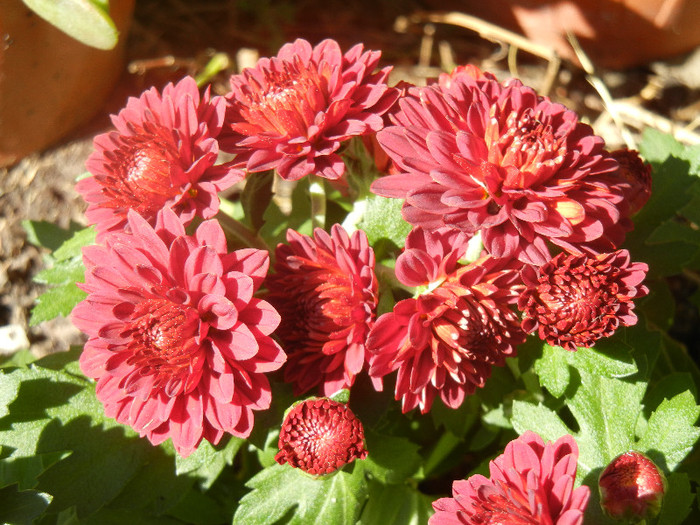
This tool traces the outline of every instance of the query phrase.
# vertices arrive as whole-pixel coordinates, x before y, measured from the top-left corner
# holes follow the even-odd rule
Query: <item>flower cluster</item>
[[[356,45],[344,54],[332,39],[314,45],[298,39],[230,79],[231,91],[222,97],[200,92],[192,77],[131,99],[113,121],[115,130],[98,136],[87,166],[93,175],[77,183],[99,243],[84,250],[86,299],[73,310],[73,321],[89,338],[80,362],[84,373],[97,381],[97,394],[108,414],[157,444],[170,437],[179,453],[187,456],[204,439],[216,444],[225,433],[247,437],[253,428],[253,413],[271,406],[269,374],[277,370],[298,396],[315,389],[324,397],[354,386],[363,373],[377,391],[396,373],[394,395],[404,410],[430,411],[436,398],[453,409],[486,383],[494,366],[503,366],[530,334],[569,350],[592,346],[597,340],[636,322],[633,300],[646,294],[646,265],[632,262],[621,244],[650,192],[649,172],[634,151],[607,152],[601,139],[571,111],[513,80],[503,83],[473,67],[462,67],[424,87],[387,85],[390,67],[378,68],[381,53]],[[309,218],[266,238],[251,229],[246,202],[241,216],[216,222],[220,193],[254,173],[270,170],[290,183],[311,175],[317,188],[338,180],[344,196],[324,213],[312,208]],[[302,464],[320,474],[351,460],[325,442],[336,439],[333,429],[354,419],[328,401],[297,406],[295,423],[281,431],[279,461]],[[536,486],[521,480],[522,490],[553,512],[572,512],[562,495],[567,489],[544,482],[554,471],[570,474],[575,445],[568,441],[545,447],[531,436],[511,448],[534,465],[555,454]],[[413,230],[392,247],[361,229],[368,201],[403,199],[402,216]],[[296,447],[296,427],[308,418],[316,440]],[[367,153],[359,178],[343,157],[347,151]],[[489,494],[505,490],[496,481],[486,489],[473,489],[486,509]],[[352,434],[353,457],[363,457],[362,432]],[[256,209],[256,217],[272,220],[285,214]],[[232,238],[257,247],[228,251]],[[554,491],[548,500],[539,493],[545,486]]]

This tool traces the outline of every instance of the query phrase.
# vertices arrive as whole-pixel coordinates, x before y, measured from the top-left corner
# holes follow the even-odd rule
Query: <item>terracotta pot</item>
[[[700,1],[695,0],[450,0],[426,0],[427,4],[434,10],[456,10],[479,17],[523,34],[535,42],[553,47],[563,58],[578,62],[566,36],[568,30],[574,33],[588,56],[597,65],[609,68],[621,68],[643,64],[689,51],[700,45]]]
[[[30,10],[19,0],[12,0],[0,3],[0,35],[4,39],[0,44],[0,167],[12,164],[31,152],[47,147],[78,126],[88,121],[102,105],[112,89],[123,68],[125,39],[133,13],[134,0],[110,0],[110,14],[120,32],[119,42],[113,50],[101,50],[86,46],[57,29]]]

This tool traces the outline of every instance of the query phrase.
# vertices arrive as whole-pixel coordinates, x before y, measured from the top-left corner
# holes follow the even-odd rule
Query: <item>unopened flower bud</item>
[[[306,400],[294,406],[286,416],[280,432],[278,452],[274,459],[280,464],[289,463],[292,467],[299,468],[312,475],[322,475],[331,473],[356,459],[364,459],[367,455],[367,451],[364,447],[364,434],[362,423],[346,405],[326,398]]]
[[[659,513],[666,488],[666,480],[662,471],[655,465],[653,461],[643,454],[635,451],[629,451],[618,456],[608,465],[599,477],[600,503],[607,515],[614,519],[635,523],[655,517]]]

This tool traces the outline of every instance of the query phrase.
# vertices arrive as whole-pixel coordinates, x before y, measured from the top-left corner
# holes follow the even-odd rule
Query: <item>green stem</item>
[[[309,191],[311,206],[311,212],[312,226],[314,229],[318,227],[323,228],[325,227],[326,217],[326,197],[323,178],[314,175],[309,175]]]
[[[217,220],[227,234],[229,234],[237,239],[247,246],[253,248],[264,250],[269,252],[270,248],[262,238],[239,221],[222,212],[221,212],[216,215]]]

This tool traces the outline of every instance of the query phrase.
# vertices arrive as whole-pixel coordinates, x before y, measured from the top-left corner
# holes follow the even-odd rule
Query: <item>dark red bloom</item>
[[[537,332],[540,338],[550,344],[574,351],[579,347],[592,347],[598,339],[611,336],[620,325],[631,326],[638,320],[633,311],[634,306],[633,299],[644,296],[648,293],[647,287],[641,284],[649,267],[644,263],[631,263],[627,250],[620,250],[613,253],[591,256],[560,253],[548,263],[537,269],[528,266],[523,269],[522,276],[526,289],[519,298],[518,307],[523,313],[522,328],[528,333]]]
[[[374,320],[377,302],[377,283],[374,271],[375,262],[374,253],[363,231],[357,230],[350,237],[340,225],[333,225],[330,235],[321,229],[315,230],[312,238],[291,230],[287,232],[288,245],[280,244],[276,251],[275,273],[269,276],[266,282],[269,292],[266,298],[278,309],[283,320],[276,332],[289,357],[284,373],[285,380],[293,383],[296,395],[304,393],[317,386],[323,395],[329,396],[341,389],[350,387],[366,362],[365,340]]]
[[[603,140],[593,134],[590,127],[578,121],[576,113],[537,94],[516,80],[501,84],[491,75],[471,66],[431,86],[413,89],[397,103],[391,115],[395,125],[378,132],[378,141],[403,173],[379,178],[372,185],[372,191],[382,196],[405,199],[403,215],[409,223],[431,229],[447,225],[472,234],[481,229],[485,249],[495,257],[516,258],[526,263],[542,264],[551,258],[548,241],[573,253],[609,251],[617,248],[632,223],[624,214],[623,191],[606,176],[618,168],[617,162],[603,150]]]
[[[86,162],[86,166],[93,176],[81,180],[76,187],[88,204],[86,215],[89,222],[96,225],[99,238],[104,232],[118,230],[126,227],[128,210],[133,209],[153,225],[159,210],[170,206],[186,225],[196,215],[206,219],[213,217],[218,210],[219,200],[217,194],[243,178],[244,172],[227,164],[215,165],[219,151],[217,139],[224,120],[225,102],[222,97],[210,97],[208,89],[201,97],[193,77],[185,77],[177,85],[167,84],[161,95],[154,87],[143,93],[140,98],[130,98],[125,108],[111,118],[116,130],[94,137],[95,151]]]
[[[599,477],[600,503],[602,508],[611,518],[636,523],[656,517],[660,510],[666,489],[666,480],[664,475],[651,459],[639,452],[629,451],[620,455],[610,462]]]
[[[651,174],[651,165],[645,164],[639,156],[638,152],[634,150],[624,149],[620,149],[611,152],[610,154],[619,164],[619,169],[615,172],[614,176],[619,178],[618,185],[623,189],[625,196],[625,201],[629,206],[631,215],[637,212],[644,206],[651,196],[652,179]]]
[[[429,286],[427,290],[416,298],[405,299],[395,305],[393,311],[382,315],[373,326],[367,341],[367,347],[370,353],[370,376],[380,378],[398,369],[394,398],[402,400],[402,410],[406,412],[418,406],[423,414],[429,411],[436,395],[440,396],[446,405],[453,408],[460,406],[465,396],[474,392],[477,387],[483,387],[493,365],[503,366],[506,357],[516,355],[516,346],[525,340],[518,318],[509,306],[518,296],[518,271],[504,267],[504,261],[487,256],[467,266],[459,267],[451,274]]]
[[[158,213],[155,228],[133,210],[127,215],[128,232],[114,232],[105,236],[103,244],[84,248],[85,283],[78,286],[89,294],[72,312],[72,320],[89,338],[80,357],[80,366],[84,374],[97,380],[96,397],[104,404],[106,415],[132,427],[156,445],[171,437],[177,452],[186,457],[205,439],[216,444],[225,433],[247,438],[253,428],[253,411],[268,409],[271,399],[270,385],[265,374],[280,368],[285,360],[285,354],[270,335],[280,321],[279,315],[268,303],[252,296],[264,280],[269,262],[267,251],[249,249],[227,252],[225,235],[216,221],[204,221],[193,236],[186,235],[183,225],[171,209],[167,208]]]
[[[294,405],[285,417],[280,433],[278,446],[279,450],[274,459],[280,464],[287,463],[310,474],[317,475],[329,474],[356,459],[365,459],[368,453],[364,446],[364,430],[361,422],[345,404],[324,398],[307,400]]]
[[[432,504],[436,512],[429,520],[429,525],[580,525],[590,496],[590,489],[584,485],[574,489],[579,448],[571,435],[565,435],[556,441],[545,444],[541,437],[527,430],[523,435],[509,443],[502,454],[489,463],[490,479],[478,474],[466,479],[453,482],[453,497],[439,499]]]
[[[339,179],[345,172],[345,165],[337,152],[343,142],[352,137],[374,132],[383,128],[384,122],[382,116],[396,100],[398,92],[385,84],[391,68],[385,68],[375,72],[381,54],[377,51],[364,51],[359,43],[343,55],[337,42],[327,39],[312,48],[306,40],[298,39],[293,43],[284,45],[276,57],[260,59],[255,67],[247,69],[231,78],[232,91],[226,97],[228,103],[226,139],[222,141],[222,148],[237,155],[236,162],[251,172],[275,169],[283,179],[297,180],[308,174],[315,174],[331,180]]]

